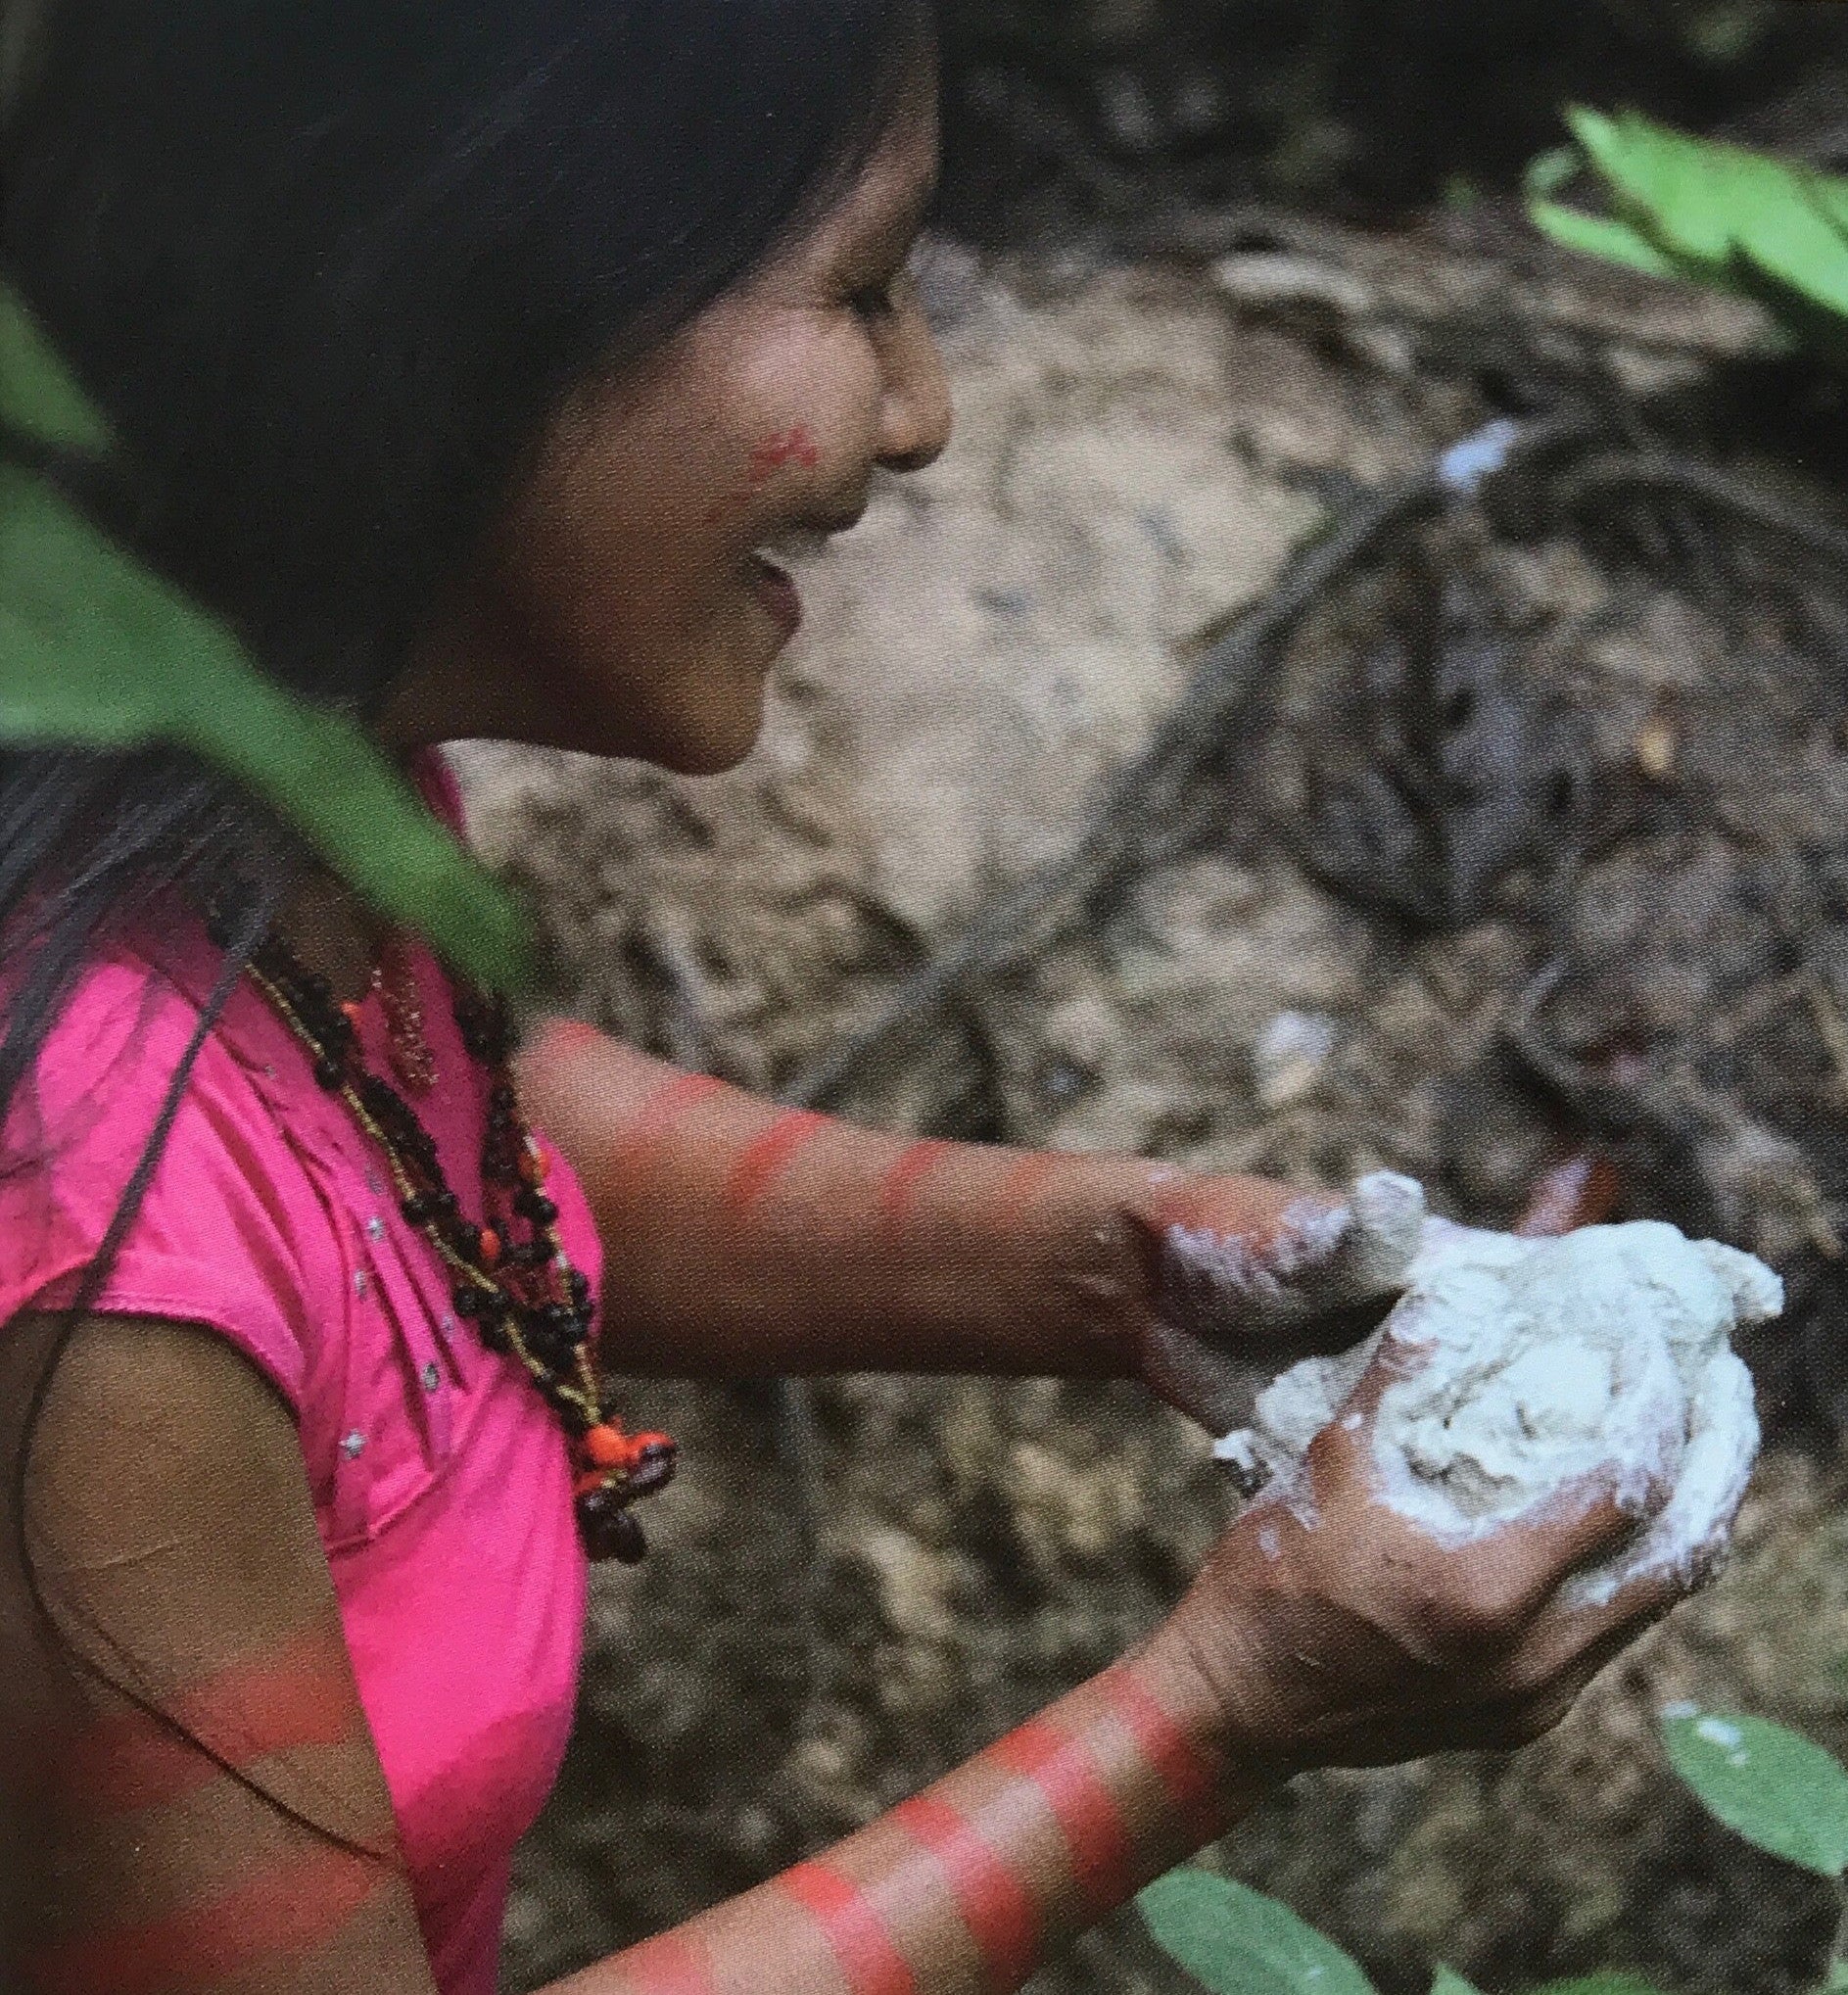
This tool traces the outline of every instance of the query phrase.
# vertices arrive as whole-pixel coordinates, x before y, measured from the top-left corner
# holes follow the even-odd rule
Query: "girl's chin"
[[[763,730],[765,705],[761,679],[727,701],[712,700],[674,717],[674,725],[661,729],[639,752],[646,759],[677,774],[699,777],[723,774],[740,765],[755,748]]]

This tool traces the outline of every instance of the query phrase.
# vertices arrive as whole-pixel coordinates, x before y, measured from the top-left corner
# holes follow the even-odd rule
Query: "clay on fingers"
[[[1227,1234],[1183,1224],[1168,1226],[1161,1239],[1159,1307],[1177,1326],[1209,1340],[1229,1341],[1242,1328],[1261,1333],[1283,1330],[1393,1291],[1399,1286],[1418,1244],[1425,1215],[1423,1190],[1414,1179],[1380,1171],[1361,1178],[1344,1204],[1303,1198],[1286,1208],[1274,1228],[1260,1235]]]
[[[1403,1297],[1379,1331],[1352,1352],[1295,1364],[1258,1394],[1251,1427],[1226,1436],[1214,1451],[1252,1487],[1274,1475],[1292,1482],[1313,1437],[1334,1418],[1378,1350],[1414,1343],[1427,1349],[1417,1369],[1382,1392],[1371,1429],[1371,1464],[1383,1501],[1444,1543],[1467,1543],[1515,1521],[1540,1517],[1574,1488],[1602,1477],[1644,1522],[1619,1554],[1567,1582],[1561,1602],[1587,1606],[1611,1599],[1641,1574],[1665,1574],[1687,1586],[1707,1576],[1722,1553],[1757,1453],[1759,1435],[1750,1375],[1730,1345],[1733,1331],[1781,1311],[1781,1282],[1762,1261],[1717,1242],[1692,1242],[1660,1221],[1587,1228],[1558,1239],[1524,1239],[1427,1221]]]

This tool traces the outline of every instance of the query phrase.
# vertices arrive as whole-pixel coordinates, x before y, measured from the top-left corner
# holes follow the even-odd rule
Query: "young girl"
[[[708,1377],[847,1368],[1142,1376],[1178,1406],[1213,1416],[1229,1353],[1341,1335],[1393,1277],[1350,1215],[1251,1181],[1192,1178],[1134,1161],[901,1145],[763,1106],[564,1024],[534,1033],[514,1074],[499,1014],[355,899],[217,770],[181,754],[71,748],[15,748],[0,764],[0,1983],[35,1995],[491,1995],[510,1852],[555,1776],[571,1713],[589,1556],[640,1554],[634,1502],[672,1468],[669,1443],[624,1432],[592,1366]],[[50,468],[128,546],[233,625],[262,668],[299,694],[355,713],[458,827],[436,743],[485,735],[712,772],[750,750],[771,667],[801,614],[778,543],[851,527],[876,477],[929,463],[949,437],[945,381],[905,268],[936,170],[931,35],[918,0],[46,1],[5,18],[0,263],[120,441],[108,465]],[[1311,1489],[1245,1514],[1152,1639],[934,1787],[791,1872],[571,1979],[577,1995],[937,1995],[1017,1987],[1060,1941],[1212,1837],[1293,1771],[1531,1738],[1676,1594],[1664,1581],[1573,1614],[1552,1601],[1559,1580],[1635,1527],[1609,1487],[1585,1487],[1524,1528],[1445,1550],[1373,1501],[1365,1461],[1378,1371],[1316,1449]],[[1176,1280],[1182,1234],[1218,1280]]]

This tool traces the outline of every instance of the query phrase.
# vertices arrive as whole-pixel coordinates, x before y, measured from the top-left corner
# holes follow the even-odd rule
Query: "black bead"
[[[514,1202],[516,1211],[537,1225],[545,1226],[552,1224],[558,1216],[558,1210],[554,1202],[535,1188],[527,1186],[516,1195]]]
[[[344,1075],[341,1064],[327,1055],[322,1055],[314,1061],[313,1076],[318,1086],[325,1091],[332,1092],[340,1088]]]
[[[470,1284],[458,1284],[452,1293],[452,1305],[457,1314],[466,1319],[476,1318],[481,1312],[485,1298],[482,1292]]]
[[[664,1440],[645,1447],[638,1465],[631,1470],[628,1478],[629,1494],[633,1496],[651,1495],[666,1487],[673,1479],[678,1463],[678,1451],[674,1443]]]
[[[571,1351],[545,1331],[528,1325],[523,1334],[527,1350],[551,1375],[563,1371],[570,1362]],[[546,1382],[539,1384],[539,1389],[555,1410],[560,1410],[566,1402],[556,1387]]]
[[[645,1555],[646,1540],[640,1526],[622,1503],[621,1493],[605,1487],[586,1494],[577,1499],[577,1513],[581,1533],[591,1560],[600,1562],[609,1560],[630,1565],[640,1563]]]

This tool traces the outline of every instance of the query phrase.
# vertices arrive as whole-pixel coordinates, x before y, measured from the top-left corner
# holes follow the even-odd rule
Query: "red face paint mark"
[[[361,1727],[345,1651],[322,1638],[306,1638],[258,1663],[235,1665],[181,1692],[168,1707],[175,1724],[205,1743],[218,1760],[241,1772],[275,1754],[304,1747],[337,1745],[358,1735]],[[214,1760],[145,1714],[132,1712],[101,1721],[71,1743],[61,1769],[63,1785],[76,1803],[101,1814],[120,1813],[175,1801],[222,1777]]]
[[[52,1945],[28,1958],[28,1981],[44,1995],[174,1995],[221,1982],[246,1968],[302,1954],[334,1938],[390,1875],[379,1865],[342,1851],[325,1851],[256,1879],[213,1903],[137,1924]]]
[[[1017,1989],[1029,1977],[1039,1961],[1041,1926],[1037,1906],[1026,1885],[952,1805],[931,1795],[921,1795],[905,1802],[892,1812],[892,1818],[931,1854],[943,1871],[986,1968],[987,1985],[998,1995]]]
[[[718,1988],[702,1947],[692,1937],[670,1931],[627,1950],[619,1957],[623,1977],[643,1995],[718,1995]]]
[[[1140,1755],[1156,1774],[1176,1812],[1199,1846],[1217,1839],[1229,1825],[1211,1761],[1130,1671],[1120,1668],[1107,1672],[1099,1682],[1115,1714],[1128,1731]]]
[[[726,1205],[735,1213],[745,1213],[763,1197],[774,1180],[794,1155],[829,1125],[829,1117],[813,1111],[795,1111],[782,1116],[741,1150],[728,1180],[724,1196]]]
[[[911,1146],[898,1158],[887,1172],[879,1188],[878,1203],[881,1219],[890,1224],[900,1223],[909,1213],[919,1187],[940,1160],[957,1146],[939,1139],[924,1139]]]
[[[1031,1720],[990,1747],[984,1757],[1035,1784],[1058,1823],[1066,1845],[1071,1870],[1089,1919],[1094,1923],[1129,1897],[1135,1884],[1131,1839],[1118,1803],[1082,1746],[1042,1720]]]
[[[760,487],[781,471],[793,465],[809,471],[819,466],[821,452],[810,432],[803,426],[797,425],[767,438],[752,451],[749,461],[749,478],[753,487]]]
[[[884,1920],[857,1886],[820,1862],[807,1862],[782,1875],[775,1883],[814,1917],[854,1995],[919,1995],[917,1979],[899,1950]]]

